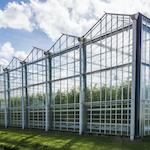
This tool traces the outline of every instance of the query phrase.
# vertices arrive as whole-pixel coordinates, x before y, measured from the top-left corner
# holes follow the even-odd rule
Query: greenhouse
[[[92,134],[107,135],[126,136],[132,139],[150,135],[150,19],[139,13],[131,15],[121,14],[105,13],[89,31],[81,37],[66,34],[62,34],[59,39],[55,42],[49,50],[45,50],[35,47],[31,51],[25,60],[20,60],[14,57],[7,67],[0,66],[0,126],[6,128],[10,127],[43,129],[47,131],[51,130],[75,132],[81,134]]]

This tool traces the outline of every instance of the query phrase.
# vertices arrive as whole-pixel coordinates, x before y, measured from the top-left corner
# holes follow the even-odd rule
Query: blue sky
[[[14,0],[0,0],[0,8],[4,9],[3,8],[10,2],[13,2]],[[15,1],[19,3],[21,1],[19,0],[15,0]],[[30,2],[27,0],[22,0],[25,2]]]
[[[45,33],[40,30],[36,30],[36,28],[33,32],[29,32],[25,30],[21,30],[9,28],[0,28],[0,45],[2,45],[7,42],[10,42],[14,48],[15,50],[26,51],[28,54],[32,47],[33,46],[39,47],[45,49],[49,49],[52,43],[52,41]],[[4,0],[0,0],[0,9],[4,10],[6,6],[7,8],[7,4],[13,2],[14,0]],[[20,3],[20,0],[15,0],[15,1],[15,2]],[[22,0],[25,2],[30,2],[27,0]],[[10,61],[11,58],[10,57],[8,61]]]
[[[52,45],[62,33],[66,33],[75,35],[80,36],[87,32],[92,25],[105,13],[103,12],[124,13],[131,14],[139,12],[143,13],[148,16],[150,16],[149,8],[150,8],[150,0],[89,0],[0,0],[0,65],[6,65],[14,56],[19,58],[24,59],[29,52],[32,48],[32,45],[46,50],[50,48]]]
[[[35,30],[32,32],[28,32],[23,30],[9,29],[0,29],[0,35],[3,35],[1,36],[0,37],[0,43],[1,45],[6,42],[9,41],[11,42],[15,49],[20,50],[26,51],[32,49],[32,45],[33,46],[39,47],[45,49],[49,49],[51,45],[51,40],[46,34],[39,30]]]

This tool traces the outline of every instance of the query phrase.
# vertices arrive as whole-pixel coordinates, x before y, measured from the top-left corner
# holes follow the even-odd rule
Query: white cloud
[[[55,40],[60,34],[61,33],[68,33],[78,35],[80,36],[88,31],[91,26],[105,13],[103,12],[124,13],[131,14],[139,12],[139,11],[145,14],[150,16],[149,10],[150,2],[150,1],[144,0],[91,0],[54,0],[49,0],[42,2],[38,0],[31,0],[29,6],[32,10],[32,12],[34,15],[34,24],[35,22],[37,28],[39,28],[48,35],[51,39]]]
[[[9,61],[3,58],[0,58],[0,65],[4,67],[6,67],[9,63]]]
[[[92,8],[90,8],[91,1],[89,0],[84,0],[82,1],[82,5],[80,5],[81,1],[77,0],[69,0],[71,1],[63,0],[58,0],[52,1],[54,0],[48,0],[45,2],[40,2],[37,0],[31,0],[30,7],[31,5],[32,10],[35,15],[35,18],[37,27],[44,31],[50,38],[55,39],[61,34],[59,33],[67,33],[71,34],[80,35],[84,32],[96,21],[95,18],[92,18],[88,19],[88,15],[92,14]],[[83,3],[87,4],[85,5],[85,7]]]
[[[60,34],[61,32],[79,35],[79,36],[87,32],[90,27],[101,17],[104,12],[122,13],[133,14],[139,12],[139,11],[145,14],[150,16],[149,10],[150,2],[146,0],[115,0],[62,0],[48,0],[45,2],[41,2],[37,0],[31,0],[30,7],[32,8],[33,12],[35,15],[35,19],[37,27],[44,31],[49,37],[53,39],[57,38]]]
[[[18,59],[23,60],[27,57],[27,53],[23,51],[16,51],[15,53],[15,57],[20,58]]]
[[[149,8],[150,6],[150,1],[146,0],[110,0],[110,2],[106,3],[102,3],[101,1],[97,0],[92,0],[94,6],[95,12],[96,17],[97,15],[102,14],[103,11],[115,13],[120,13],[133,14],[139,12],[140,12],[146,15],[150,16]]]
[[[10,58],[13,56],[15,51],[14,48],[13,48],[11,43],[9,42],[4,43],[1,47],[0,52],[0,57],[7,58],[9,59]]]
[[[26,4],[22,2],[20,3],[22,4],[19,4],[15,2],[9,2],[6,8],[3,9],[5,10],[0,10],[0,27],[3,28],[7,28],[7,27],[15,29],[24,29],[28,31],[32,31],[33,29],[34,24],[35,23],[31,22],[31,19],[32,15],[30,7]]]
[[[7,41],[8,42],[6,42],[3,44],[2,45],[0,48],[0,65],[7,66],[9,61],[14,57],[16,57],[20,59],[20,60],[24,60],[25,59],[27,55],[26,52],[18,50],[15,50],[13,46],[12,47],[12,43]]]
[[[150,6],[150,1],[146,0],[81,0],[47,0],[43,1],[39,0],[31,0],[28,2],[22,2],[18,3],[16,2],[9,2],[6,8],[0,10],[0,27],[7,28],[24,29],[28,31],[32,31],[35,29],[39,29],[46,33],[51,39],[56,40],[61,33],[65,33],[74,34],[79,36],[87,32],[88,29],[101,17],[104,12],[123,13],[134,14],[132,13],[141,12],[149,16],[150,16],[149,8]]]
[[[91,0],[83,0],[82,2],[79,0],[48,0],[43,2],[38,0],[31,0],[31,1],[27,3],[21,2],[22,3],[13,2],[9,2],[7,6],[3,9],[5,10],[0,9],[0,28],[4,28],[23,29],[29,31],[31,31],[38,28],[47,34],[50,38],[54,40],[55,39],[62,33],[68,33],[73,34],[80,35],[84,32],[96,21],[95,17],[92,17],[92,14],[93,8],[89,6],[91,5]]]

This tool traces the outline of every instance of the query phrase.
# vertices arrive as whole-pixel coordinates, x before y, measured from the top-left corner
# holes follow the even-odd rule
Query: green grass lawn
[[[144,140],[139,140],[132,142],[131,141],[127,139],[123,139],[114,137],[94,136],[91,135],[81,136],[69,133],[55,132],[47,132],[36,130],[32,130],[10,129],[0,129],[0,147],[7,147],[7,149],[31,150],[150,150],[150,138],[142,139]]]

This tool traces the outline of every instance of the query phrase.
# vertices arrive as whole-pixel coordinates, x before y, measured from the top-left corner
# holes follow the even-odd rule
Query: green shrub
[[[86,90],[86,101],[88,102],[93,101],[101,101],[114,100],[129,99],[127,98],[131,99],[131,82],[125,82],[117,86],[112,86],[112,87],[105,85],[101,86],[103,87],[98,87],[98,85],[96,84],[92,87],[87,87]],[[55,93],[52,93],[54,98],[53,99],[52,101],[56,103],[54,104],[58,104],[75,103],[79,103],[80,90],[79,87],[77,88],[69,89],[68,92],[59,90]],[[29,105],[32,106],[41,106],[45,105],[46,95],[41,93],[37,93],[35,94],[29,95]],[[15,97],[11,97],[10,102],[11,102],[11,106],[15,107],[17,106],[21,106],[21,101],[22,97],[16,96]],[[1,98],[0,101],[0,106],[1,106],[4,100],[4,99]],[[26,101],[26,96],[25,99]]]

